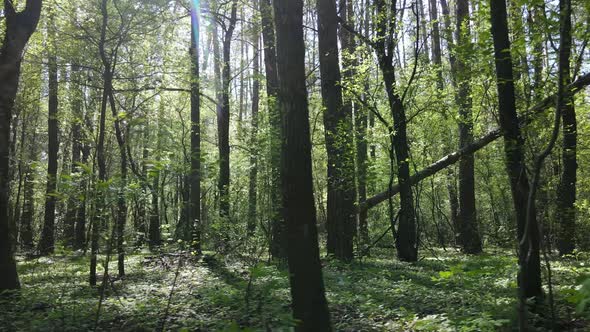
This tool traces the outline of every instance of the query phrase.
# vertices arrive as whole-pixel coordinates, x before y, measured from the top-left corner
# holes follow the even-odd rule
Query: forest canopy
[[[590,2],[581,0],[3,0],[0,19],[0,331],[88,330],[275,331],[582,331],[590,328],[590,172],[589,138],[590,126]]]

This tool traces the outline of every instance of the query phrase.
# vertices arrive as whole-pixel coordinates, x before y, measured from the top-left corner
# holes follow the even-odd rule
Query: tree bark
[[[324,122],[327,157],[327,247],[328,253],[343,261],[350,261],[353,257],[353,243],[355,224],[354,195],[354,157],[352,129],[352,109],[343,105],[342,83],[339,62],[338,39],[338,22],[336,5],[334,0],[317,0],[317,6],[318,16],[319,46],[322,101],[324,109]]]
[[[526,169],[524,150],[524,139],[521,133],[520,125],[517,117],[512,59],[508,28],[506,4],[505,0],[490,0],[491,8],[491,29],[493,37],[496,68],[500,124],[504,138],[504,146],[506,167],[510,180],[511,189],[516,216],[517,232],[517,239],[519,243],[519,263],[521,267],[519,279],[519,288],[524,297],[541,299],[542,294],[539,248],[539,232],[536,217],[534,202],[529,205],[532,212],[527,224],[527,205],[529,193],[529,181]],[[522,241],[526,233],[527,241]]]
[[[577,123],[573,95],[566,88],[571,82],[570,63],[572,39],[571,32],[572,24],[571,19],[572,9],[571,0],[560,0],[560,11],[561,31],[559,55],[559,87],[557,107],[561,110],[563,125],[561,178],[558,187],[557,212],[559,227],[557,245],[560,255],[571,254],[575,248],[576,230],[576,209],[575,205],[576,199],[577,165]]]
[[[42,4],[42,0],[27,0],[25,10],[17,13],[11,1],[4,0],[4,11],[5,29],[0,54],[0,292],[20,288],[20,284],[17,272],[10,239],[9,218],[9,196],[10,190],[9,153],[12,112],[17,92],[23,51],[31,35],[36,29],[39,20]]]
[[[273,1],[277,38],[277,65],[279,81],[279,89],[278,102],[283,114],[282,132],[284,139],[282,146],[282,189],[284,216],[287,227],[288,245],[288,260],[293,312],[294,318],[298,320],[297,331],[330,331],[331,327],[322,274],[318,242],[313,187],[309,117],[305,70],[305,49],[303,29],[303,0],[294,0],[290,1]]]

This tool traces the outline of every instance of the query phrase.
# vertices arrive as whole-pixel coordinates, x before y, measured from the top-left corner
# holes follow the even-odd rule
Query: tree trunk
[[[97,258],[99,247],[99,243],[100,231],[104,224],[105,205],[104,198],[104,185],[107,179],[106,170],[106,161],[104,143],[105,143],[106,115],[108,99],[111,93],[112,84],[108,81],[112,75],[109,62],[103,60],[103,77],[104,83],[101,100],[97,149],[98,173],[98,182],[96,192],[94,219],[92,224],[91,241],[91,247],[90,270],[89,282],[91,286],[95,286],[97,282],[97,277],[96,273],[97,265]],[[107,4],[108,0],[102,0],[101,7],[102,20],[100,41],[98,46],[101,59],[106,59],[107,55],[105,49],[107,25],[108,25],[108,11]]]
[[[200,98],[199,63],[199,35],[200,31],[199,20],[199,8],[192,7],[192,14],[191,55],[191,147],[191,171],[189,177],[189,216],[188,220],[189,224],[188,228],[191,233],[187,237],[191,242],[191,247],[200,252],[201,250],[201,234],[202,230],[200,197],[201,193],[200,181],[201,177],[201,165],[200,161],[201,155],[200,145],[201,141],[200,131]]]
[[[218,184],[218,188],[220,195],[220,217],[225,218],[230,218],[230,200],[229,196],[230,176],[230,150],[229,137],[230,115],[230,92],[231,70],[230,66],[231,54],[231,43],[237,20],[237,0],[232,1],[231,12],[227,29],[225,32],[223,40],[223,56],[222,79],[221,106],[218,110],[217,116],[220,166]]]
[[[248,222],[247,229],[250,236],[254,234],[256,228],[257,218],[257,187],[258,165],[258,155],[259,151],[256,147],[258,146],[258,134],[260,91],[260,33],[255,26],[252,35],[252,43],[254,47],[253,70],[252,101],[252,106],[251,119],[252,123],[251,142],[250,147],[253,149],[250,153],[250,170],[248,202]],[[258,7],[257,1],[255,1],[255,7]]]
[[[58,131],[58,84],[56,36],[54,14],[50,13],[48,32],[49,43],[48,70],[49,87],[48,110],[48,160],[47,183],[45,199],[45,205],[44,222],[39,243],[39,253],[42,255],[48,255],[54,252],[55,242],[55,214],[57,198],[56,194],[57,186],[58,154],[59,150]]]
[[[457,0],[457,48],[456,65],[453,69],[457,89],[456,100],[459,107],[459,149],[463,148],[473,142],[473,121],[471,91],[471,69],[468,63],[466,48],[471,42],[471,36],[469,18],[469,0]],[[474,155],[470,154],[461,158],[459,162],[459,219],[458,238],[463,251],[468,254],[477,254],[482,252],[482,246],[477,225],[475,189]]]
[[[541,299],[542,294],[539,248],[539,233],[533,201],[531,209],[532,213],[527,226],[527,204],[529,193],[529,182],[526,170],[524,150],[524,139],[521,132],[516,110],[515,92],[506,8],[505,0],[490,0],[491,6],[491,30],[493,35],[496,67],[500,125],[503,131],[506,168],[509,176],[514,207],[516,212],[517,238],[519,245],[519,263],[521,267],[519,279],[520,292],[524,297]],[[526,234],[527,241],[521,241]]]
[[[394,125],[392,141],[395,154],[400,197],[400,209],[397,233],[392,226],[396,241],[396,247],[399,260],[412,262],[417,260],[418,249],[417,244],[417,227],[409,165],[409,150],[407,134],[407,121],[404,106],[396,87],[396,79],[393,61],[394,45],[391,36],[394,32],[390,30],[387,17],[396,18],[395,1],[391,4],[391,8],[389,11],[384,0],[375,1],[378,19],[376,24],[377,34],[379,41],[375,44],[378,58],[384,81]]]
[[[287,258],[287,241],[286,226],[282,214],[281,179],[281,150],[282,138],[281,133],[282,119],[281,111],[277,104],[278,83],[275,40],[275,29],[274,25],[271,0],[261,0],[260,5],[262,29],[264,49],[264,60],[266,84],[267,100],[269,112],[270,136],[270,178],[271,239],[270,250],[271,254],[274,258],[283,259]]]
[[[80,169],[79,164],[81,162],[82,140],[82,125],[84,118],[82,100],[82,92],[78,83],[74,83],[71,89],[72,109],[72,122],[71,126],[72,134],[72,158],[70,174],[78,173]],[[64,234],[65,242],[68,247],[74,247],[75,232],[76,216],[80,202],[77,198],[77,191],[70,195],[67,205],[67,210],[64,222]],[[79,65],[73,64],[72,67],[72,78],[74,82],[80,82],[81,78]],[[76,189],[81,189],[78,185]]]
[[[84,174],[79,185],[80,190],[83,196],[78,207],[77,208],[75,226],[75,237],[74,248],[77,250],[86,249],[86,211],[88,199],[87,200],[88,188],[88,178],[89,174]],[[82,156],[81,163],[87,166],[90,156],[90,147],[89,137],[86,135],[83,139],[84,141],[82,145]],[[92,113],[87,110],[84,116],[85,128],[90,131],[92,128]]]
[[[354,157],[352,129],[352,111],[350,103],[346,108],[343,101],[341,74],[339,63],[338,38],[338,22],[336,5],[334,0],[317,0],[319,41],[318,48],[320,63],[322,101],[324,108],[324,121],[327,158],[327,228],[328,236],[327,247],[328,253],[343,261],[350,261],[353,257],[353,243],[355,224],[354,195]]]
[[[562,160],[561,176],[558,188],[557,212],[559,224],[559,228],[557,245],[560,255],[571,254],[575,248],[576,230],[575,219],[576,221],[576,209],[575,205],[576,199],[577,165],[576,150],[577,152],[577,123],[573,95],[566,88],[571,82],[570,66],[571,48],[572,41],[571,30],[572,26],[571,17],[572,9],[571,0],[560,0],[560,9],[561,31],[559,66],[559,83],[558,102],[557,106],[561,111],[563,123]]]
[[[277,38],[277,65],[279,81],[279,106],[283,113],[283,132],[282,159],[281,164],[283,205],[285,221],[287,226],[289,275],[294,319],[299,320],[296,331],[330,331],[331,327],[320,262],[313,188],[309,118],[305,71],[305,46],[303,36],[303,0],[294,0],[290,1],[273,1]]]
[[[20,73],[21,61],[24,48],[35,29],[39,20],[42,0],[27,0],[24,11],[17,13],[11,2],[4,0],[4,9],[5,30],[0,53],[0,292],[12,289],[18,289],[20,285],[18,277],[10,239],[9,218],[9,195],[10,191],[9,184],[10,180],[9,163],[10,131],[13,107],[17,92]]]
[[[437,0],[429,0],[429,8],[430,18],[432,25],[432,58],[433,62],[436,67],[437,79],[437,86],[438,90],[442,90],[444,88],[444,84],[442,66],[442,55],[441,46],[440,29],[440,25],[438,15]]]

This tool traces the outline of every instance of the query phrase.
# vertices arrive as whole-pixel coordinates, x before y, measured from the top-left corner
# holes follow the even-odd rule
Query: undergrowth
[[[224,257],[210,253],[202,257],[181,253],[156,254],[143,251],[128,255],[126,261],[127,274],[122,278],[116,277],[116,263],[110,262],[111,276],[105,279],[104,298],[98,311],[101,288],[88,286],[88,258],[68,251],[49,258],[19,259],[18,266],[23,290],[0,302],[0,329],[4,331],[87,331],[91,330],[132,331],[273,331],[290,330],[295,323],[291,317],[288,275],[283,269],[256,259]],[[392,260],[389,253],[378,254],[350,264],[344,264],[328,259],[324,260],[324,275],[333,326],[338,331],[511,331],[515,327],[517,262],[510,252],[498,252],[473,257],[437,250],[417,263],[409,264]],[[588,255],[578,254],[563,260],[553,260],[556,326],[561,330],[583,331],[588,329],[587,315],[590,293]],[[551,319],[548,307],[541,310],[545,315],[531,315],[538,330],[543,330]]]

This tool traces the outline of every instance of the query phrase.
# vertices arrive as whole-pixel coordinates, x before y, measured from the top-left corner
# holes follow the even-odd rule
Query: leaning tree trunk
[[[504,146],[506,167],[510,181],[513,203],[516,212],[517,238],[519,245],[519,262],[520,266],[519,287],[521,293],[524,298],[532,298],[540,299],[542,294],[539,248],[539,233],[534,202],[530,203],[531,216],[527,222],[527,205],[529,193],[529,182],[525,164],[524,141],[517,115],[512,61],[507,18],[506,4],[505,0],[490,0],[491,6],[491,28],[494,44],[499,106],[499,119],[504,138]]]
[[[25,10],[17,13],[11,1],[4,1],[4,9],[5,31],[0,53],[0,291],[12,289],[18,289],[20,285],[16,269],[16,263],[13,256],[12,245],[10,240],[9,217],[9,195],[10,191],[9,184],[10,178],[9,165],[10,129],[11,125],[12,111],[17,92],[20,73],[21,61],[24,48],[32,34],[36,29],[40,16],[42,0],[27,0]]]
[[[274,1],[275,19],[277,38],[277,65],[279,81],[279,106],[283,113],[282,174],[282,184],[283,206],[288,238],[288,260],[293,312],[294,317],[298,322],[297,331],[330,331],[331,327],[322,274],[318,242],[313,187],[309,117],[305,70],[305,49],[303,29],[303,0],[293,0],[291,1]]]
[[[354,204],[355,196],[354,173],[354,157],[352,127],[352,109],[343,105],[342,82],[339,61],[338,38],[338,21],[336,5],[334,0],[317,0],[318,17],[317,21],[319,34],[318,43],[318,49],[320,62],[321,84],[327,157],[327,180],[328,184],[327,193],[327,247],[328,253],[343,261],[350,261],[353,257],[353,242],[355,226],[355,213]]]

